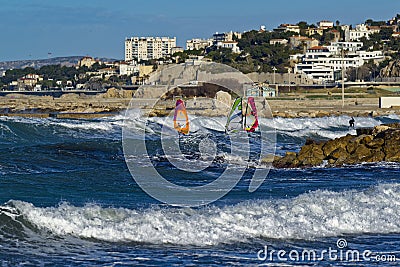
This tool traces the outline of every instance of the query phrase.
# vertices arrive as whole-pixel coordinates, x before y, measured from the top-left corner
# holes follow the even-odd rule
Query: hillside
[[[29,60],[25,60],[11,61],[0,62],[0,70],[17,69],[22,69],[28,67],[40,68],[40,67],[48,65],[53,65],[72,66],[76,65],[78,62],[83,56],[70,56],[68,57],[58,57],[46,59]],[[98,60],[105,61],[116,61],[116,59],[113,59],[101,58]]]

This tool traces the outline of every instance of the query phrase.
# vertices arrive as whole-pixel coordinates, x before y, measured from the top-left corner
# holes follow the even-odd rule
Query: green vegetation
[[[186,50],[182,52],[173,53],[172,58],[174,58],[176,63],[182,63],[186,61],[186,60],[190,58],[190,56],[200,56],[205,54],[205,53],[204,49],[201,49],[197,50]]]
[[[254,31],[245,32],[240,40],[238,40],[238,45],[242,52],[239,54],[233,53],[231,49],[213,47],[207,50],[207,57],[213,61],[226,64],[238,69],[244,73],[255,72],[271,72],[274,66],[279,70],[277,71],[285,72],[285,68],[289,67],[289,59],[290,55],[300,52],[299,50],[293,49],[286,45],[277,44],[273,45],[270,44],[270,40],[275,39],[287,39],[297,33],[292,32],[260,32],[253,30]]]

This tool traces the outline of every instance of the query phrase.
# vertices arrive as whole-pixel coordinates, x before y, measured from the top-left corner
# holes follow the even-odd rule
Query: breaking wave
[[[83,207],[76,207],[64,202],[56,207],[37,207],[30,203],[19,201],[10,201],[0,208],[0,220],[4,221],[4,215],[15,224],[20,225],[40,233],[46,232],[59,237],[71,236],[83,239],[92,239],[109,242],[130,242],[150,244],[163,244],[205,246],[251,241],[253,239],[288,239],[311,240],[316,238],[338,236],[345,234],[355,234],[372,233],[377,234],[400,233],[400,184],[382,184],[362,191],[351,190],[339,192],[319,190],[303,194],[291,199],[248,201],[233,206],[219,207],[211,206],[200,209],[156,207],[140,210],[134,210],[123,208],[106,208],[93,204],[89,204]],[[0,240],[4,233],[9,228],[0,229]]]

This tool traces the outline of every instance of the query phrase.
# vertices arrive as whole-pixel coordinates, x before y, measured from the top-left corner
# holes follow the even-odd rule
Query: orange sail
[[[189,132],[189,121],[187,113],[186,108],[183,101],[180,98],[178,101],[177,99],[174,116],[173,122],[174,120],[174,128],[180,133],[187,135]]]

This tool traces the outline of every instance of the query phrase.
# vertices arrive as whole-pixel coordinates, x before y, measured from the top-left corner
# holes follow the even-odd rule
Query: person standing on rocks
[[[354,128],[354,125],[355,121],[353,117],[351,117],[351,119],[349,121],[349,126],[353,128]]]

